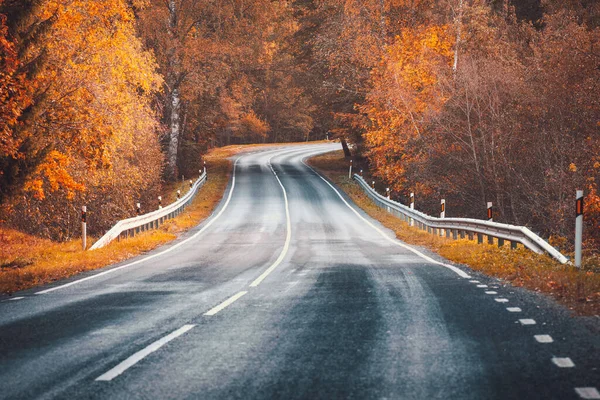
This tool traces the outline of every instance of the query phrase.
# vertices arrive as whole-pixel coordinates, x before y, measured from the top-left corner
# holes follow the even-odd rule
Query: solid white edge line
[[[110,370],[95,379],[97,381],[110,381],[121,374],[153,352],[159,349],[167,343],[182,335],[196,326],[197,325],[184,325],[184,326],[164,337],[154,342],[145,348],[137,352]]]
[[[302,163],[311,170],[332,189],[350,210],[377,232],[386,239],[392,243],[408,250],[420,257],[424,259],[430,263],[442,266],[451,270],[461,277],[464,278],[471,278],[471,276],[458,268],[451,265],[440,262],[401,242],[396,239],[391,238],[382,231],[380,229],[365,218],[348,203],[334,186],[317,172],[317,171],[305,163],[303,158]]]
[[[24,299],[26,297],[15,297],[8,300],[9,301],[16,301]]]
[[[172,251],[180,247],[199,236],[219,218],[227,208],[230,202],[235,186],[236,172],[238,161],[244,157],[244,154],[235,160],[232,176],[232,184],[226,201],[223,207],[216,216],[209,221],[202,229],[192,236],[176,244],[161,252],[121,266],[84,278],[73,281],[65,284],[40,291],[35,293],[37,295],[46,294],[57,290],[66,288],[76,284],[100,277],[141,263],[163,255]]]
[[[249,292],[247,291],[241,291],[210,310],[203,315],[207,316],[212,316],[216,314],[236,301],[243,296]]]
[[[270,274],[279,266],[284,259],[288,252],[291,241],[291,222],[288,197],[286,190],[280,179],[274,169],[271,163],[271,159],[276,156],[275,155],[269,159],[268,164],[271,170],[279,184],[282,190],[284,198],[285,209],[286,217],[286,237],[285,241],[284,246],[279,256],[275,262],[269,267],[257,278],[250,284],[250,287],[256,287]]]

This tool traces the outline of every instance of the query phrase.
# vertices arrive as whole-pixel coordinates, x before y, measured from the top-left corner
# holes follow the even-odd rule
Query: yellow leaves
[[[61,188],[67,191],[67,199],[73,199],[76,192],[84,191],[85,187],[81,184],[77,183],[70,174],[67,169],[71,163],[69,157],[57,151],[51,151],[44,160],[44,162],[39,165],[31,179],[26,182],[25,186],[25,190],[33,194],[36,199],[41,200],[45,199],[48,192],[55,192]]]
[[[573,163],[572,162],[569,166],[569,170],[572,172],[577,172],[577,166]]]

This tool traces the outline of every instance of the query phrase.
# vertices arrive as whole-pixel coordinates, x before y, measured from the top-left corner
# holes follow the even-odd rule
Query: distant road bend
[[[358,209],[350,200],[302,162],[306,157],[338,148],[339,144],[304,145],[261,150],[238,157],[232,180],[218,209],[209,219],[170,245],[124,263],[0,300],[0,399],[427,399],[600,399],[600,337],[585,320],[570,317],[567,311],[536,294],[509,286],[462,267],[458,268],[426,250],[417,251],[395,240],[392,233]]]

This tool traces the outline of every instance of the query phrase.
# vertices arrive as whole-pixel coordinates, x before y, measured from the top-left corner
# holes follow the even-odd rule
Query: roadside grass
[[[103,248],[92,251],[82,251],[80,238],[65,242],[54,242],[0,226],[0,293],[8,294],[70,277],[79,273],[100,268],[123,261],[147,252],[176,239],[178,235],[199,224],[211,214],[222,198],[228,183],[232,168],[230,157],[259,148],[307,144],[299,141],[299,143],[234,145],[213,149],[204,157],[207,163],[208,179],[191,204],[177,217],[167,221],[158,229],[142,232],[134,237],[112,242]],[[176,193],[179,188],[183,196],[189,188],[189,176],[185,182],[173,182],[163,186],[163,204],[168,204],[176,200]],[[88,237],[88,247],[98,238]]]
[[[581,270],[571,266],[563,265],[546,255],[540,255],[519,246],[518,250],[511,250],[508,244],[502,248],[487,244],[482,244],[466,239],[454,240],[436,236],[410,226],[400,219],[377,207],[356,183],[348,178],[348,164],[341,150],[313,157],[308,162],[336,184],[360,207],[368,214],[396,233],[397,238],[407,243],[424,247],[433,250],[445,258],[454,262],[467,265],[473,269],[502,279],[516,286],[522,286],[532,290],[548,294],[580,315],[600,315],[600,274],[597,268],[597,258],[591,257]]]

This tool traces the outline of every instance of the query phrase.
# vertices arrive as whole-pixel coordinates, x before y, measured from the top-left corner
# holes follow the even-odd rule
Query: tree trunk
[[[350,158],[352,156],[345,138],[341,138],[340,141],[346,158]]]
[[[169,178],[173,178],[177,176],[177,163],[178,147],[181,127],[180,126],[180,96],[178,88],[174,88],[171,92],[170,99],[170,129],[169,142],[167,156],[167,175]]]
[[[462,29],[463,7],[463,0],[459,0],[459,6],[458,15],[455,14],[456,34],[456,40],[454,54],[453,72],[456,73],[458,65],[459,52],[459,48],[461,44]]]

